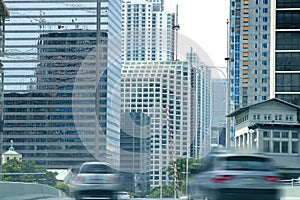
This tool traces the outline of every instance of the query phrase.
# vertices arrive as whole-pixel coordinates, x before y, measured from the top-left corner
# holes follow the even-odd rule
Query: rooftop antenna
[[[175,60],[178,61],[178,54],[177,56],[178,52],[178,30],[180,29],[180,25],[178,23],[178,3],[176,6],[176,15],[175,22],[173,26],[173,30],[175,31]]]

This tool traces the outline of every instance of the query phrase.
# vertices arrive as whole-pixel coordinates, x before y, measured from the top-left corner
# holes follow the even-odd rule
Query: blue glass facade
[[[5,102],[4,109],[4,142],[3,149],[8,149],[9,141],[13,140],[16,151],[22,153],[24,160],[35,160],[39,165],[43,165],[48,168],[69,168],[89,160],[103,160],[111,162],[115,167],[119,167],[120,155],[120,105],[121,35],[121,1],[86,0],[82,1],[71,0],[55,1],[6,1],[12,16],[6,25],[6,56],[3,60],[5,76],[4,81]]]

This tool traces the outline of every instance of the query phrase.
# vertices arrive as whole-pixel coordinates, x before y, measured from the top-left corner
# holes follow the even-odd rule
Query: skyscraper
[[[4,67],[5,78],[4,83],[5,100],[4,111],[4,143],[3,148],[7,149],[10,140],[13,140],[15,149],[23,154],[23,161],[34,160],[40,165],[50,168],[68,168],[89,160],[102,160],[109,161],[114,167],[119,167],[120,157],[120,111],[121,45],[121,1],[111,0],[86,0],[82,1],[70,0],[39,1],[29,0],[12,1],[8,0],[7,5],[11,13],[11,19],[6,24],[6,37]]]
[[[174,13],[163,11],[163,1],[147,0],[124,0],[122,8],[122,17],[123,53],[122,55],[123,61],[160,61],[173,60],[174,56],[174,32],[173,28],[174,22]]]
[[[231,82],[231,93],[235,104],[235,108],[237,108],[269,99],[271,97],[276,97],[298,105],[300,104],[300,81],[299,52],[300,48],[298,44],[300,35],[299,17],[298,10],[300,7],[299,2],[295,0],[257,0],[253,1],[245,0],[241,1],[231,0],[230,39],[230,66],[231,72],[230,76]]]
[[[150,182],[151,187],[155,187],[170,184],[174,181],[168,176],[167,168],[172,165],[173,160],[175,156],[182,157],[188,155],[189,148],[188,139],[190,135],[191,112],[190,108],[191,94],[191,66],[186,61],[157,61],[153,62],[125,62],[122,68],[122,80],[121,84],[122,92],[122,112],[143,112],[151,117],[151,133]]]
[[[190,151],[192,157],[199,158],[203,156],[210,150],[211,126],[211,104],[212,106],[211,97],[211,80],[212,76],[210,67],[205,65],[201,60],[198,54],[191,49],[191,51],[187,53],[187,59],[191,67],[191,104],[190,102],[191,108],[191,139],[190,137],[191,153]]]
[[[274,72],[271,67],[273,63],[270,59],[270,54],[274,44],[272,37],[271,30],[272,20],[271,16],[275,11],[271,5],[276,2],[272,0],[255,0],[251,1],[247,0],[243,0],[239,1],[235,0],[231,0],[230,21],[229,29],[230,35],[230,57],[229,62],[230,72],[229,76],[230,82],[230,94],[234,104],[234,109],[265,100],[270,98],[272,87],[270,76],[272,76]]]
[[[299,12],[300,6],[300,2],[295,0],[277,0],[275,4],[275,1],[271,1],[274,5],[272,8],[274,9],[274,14],[272,19],[274,23],[272,23],[273,26],[271,34],[273,39],[275,42],[271,51],[271,70],[273,73],[271,77],[271,95],[284,100],[295,104],[300,106],[300,16]]]

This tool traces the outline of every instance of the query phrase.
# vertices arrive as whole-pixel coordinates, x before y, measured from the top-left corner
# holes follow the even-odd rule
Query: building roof
[[[11,145],[8,151],[4,152],[3,155],[21,155],[21,154],[15,151],[13,145],[13,140],[10,141]]]
[[[283,100],[278,98],[273,98],[254,104],[247,106],[241,108],[236,110],[233,112],[227,115],[226,117],[233,117],[238,115],[244,112],[250,108],[251,107],[252,107],[262,104],[272,101],[276,101],[283,104],[293,107],[299,110],[300,110],[300,106],[298,106],[289,102]]]
[[[21,154],[13,150],[9,149],[9,150],[3,153],[3,155],[21,155]]]

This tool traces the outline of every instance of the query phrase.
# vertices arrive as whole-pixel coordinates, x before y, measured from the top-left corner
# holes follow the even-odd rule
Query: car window
[[[230,170],[242,170],[261,171],[270,171],[274,170],[274,167],[272,162],[269,158],[250,156],[231,156],[224,158],[220,159],[220,163],[221,162],[219,166],[223,169]]]
[[[87,165],[83,165],[81,169],[80,168],[80,173],[113,173],[112,167],[111,169],[110,167],[106,165],[94,164],[89,164]]]

